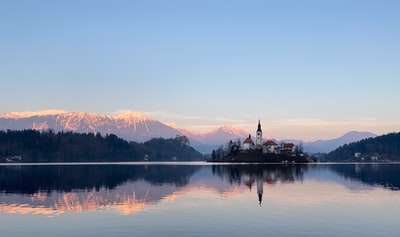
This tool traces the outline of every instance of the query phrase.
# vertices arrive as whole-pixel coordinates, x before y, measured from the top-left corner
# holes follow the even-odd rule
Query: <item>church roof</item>
[[[253,144],[254,145],[253,139],[252,141],[250,134],[249,137],[246,138],[243,143],[246,144]]]
[[[290,149],[291,149],[295,146],[294,145],[293,143],[284,143],[283,146],[283,148]]]
[[[272,140],[270,140],[266,141],[263,145],[270,146],[277,146],[278,144]]]

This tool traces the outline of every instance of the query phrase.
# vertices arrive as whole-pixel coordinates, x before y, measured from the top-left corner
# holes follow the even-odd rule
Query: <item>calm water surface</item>
[[[400,232],[400,164],[332,164],[310,165],[213,165],[200,163],[180,164],[126,164],[27,165],[0,165],[0,226],[1,236],[163,236],[345,236],[399,236]]]

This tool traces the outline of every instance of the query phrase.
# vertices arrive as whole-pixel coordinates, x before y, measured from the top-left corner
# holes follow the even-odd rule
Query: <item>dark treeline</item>
[[[83,162],[106,161],[141,161],[145,160],[152,161],[180,161],[203,160],[203,156],[189,145],[187,138],[182,136],[175,138],[167,139],[157,138],[143,143],[129,142],[122,139],[112,134],[103,136],[99,133],[84,133],[62,132],[55,133],[51,130],[41,132],[34,130],[13,131],[9,130],[7,131],[0,131],[0,161],[4,161],[12,159],[18,160],[20,156],[23,162]]]
[[[359,161],[361,160],[370,161],[391,160],[396,161],[400,160],[400,133],[390,133],[390,134],[379,136],[378,137],[365,139],[360,141],[344,145],[331,152],[327,154],[326,159],[332,161]]]

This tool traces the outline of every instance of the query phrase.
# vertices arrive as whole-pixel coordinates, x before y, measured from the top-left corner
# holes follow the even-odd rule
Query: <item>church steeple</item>
[[[258,122],[258,126],[256,134],[256,146],[257,148],[261,148],[262,144],[262,131],[261,127],[260,120]]]

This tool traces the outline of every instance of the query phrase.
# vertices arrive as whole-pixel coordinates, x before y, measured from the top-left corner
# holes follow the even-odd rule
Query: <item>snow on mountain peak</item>
[[[113,117],[117,119],[126,120],[133,120],[131,119],[142,121],[152,121],[153,119],[141,113],[134,111],[126,110],[128,111],[123,111],[123,112],[114,116]]]
[[[239,137],[246,136],[247,134],[247,132],[242,129],[241,129],[226,125],[222,126],[213,130],[211,133],[215,133],[222,132],[234,135]]]
[[[228,141],[232,139],[236,139],[238,138],[240,139],[248,136],[248,134],[245,130],[226,125],[214,129],[208,133],[200,135],[200,140],[208,144],[224,144]]]
[[[32,111],[16,112],[12,112],[1,114],[0,113],[0,118],[27,118],[37,116],[42,116],[55,115],[67,113],[69,112],[62,110],[43,110],[41,111]]]
[[[184,135],[196,142],[193,143],[203,146],[200,144],[223,144],[232,139],[248,137],[248,133],[241,129],[230,126],[224,126],[217,128],[210,132],[205,134],[195,134],[172,123],[164,123],[153,119],[141,113],[129,110],[125,111],[121,111],[117,114],[109,115],[96,113],[80,112],[72,112],[61,110],[44,110],[33,112],[29,111],[25,112],[13,112],[0,114],[0,130],[8,130],[31,129],[42,130],[51,129],[55,131],[59,131],[90,132],[104,134],[108,134],[112,133],[131,141],[144,141],[156,137],[164,137],[169,138],[178,135]]]

